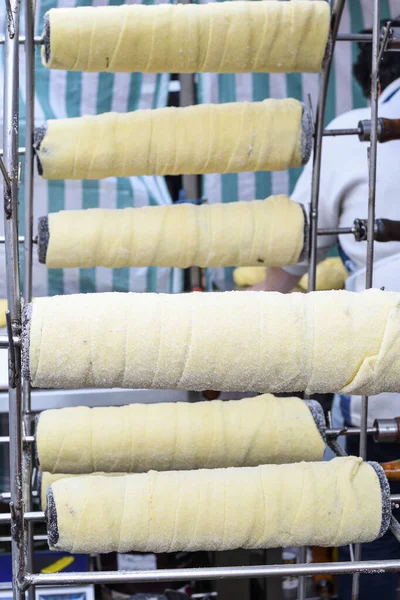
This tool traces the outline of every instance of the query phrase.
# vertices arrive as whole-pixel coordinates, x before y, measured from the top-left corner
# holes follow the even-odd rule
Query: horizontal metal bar
[[[340,435],[360,435],[360,428],[347,427],[342,429],[338,428],[332,428],[326,429],[326,435],[329,437],[336,437]],[[373,435],[377,433],[377,428],[373,427],[367,429],[367,434],[369,435]]]
[[[1,492],[0,495],[0,500],[5,501],[9,501],[11,498],[11,493],[9,492]],[[36,490],[32,490],[31,495],[32,498],[37,498],[39,495],[37,491]]]
[[[178,581],[249,578],[274,577],[301,576],[323,574],[346,574],[357,573],[380,574],[384,572],[395,572],[400,571],[400,560],[377,560],[375,561],[368,561],[304,564],[290,565],[292,564],[228,567],[166,569],[142,571],[67,572],[52,574],[27,574],[24,581],[27,588],[31,585],[40,586],[65,586],[78,584],[129,583],[171,581]]]
[[[4,335],[0,336],[0,348],[7,349],[9,345],[9,343],[8,336],[2,336]],[[14,345],[18,347],[22,346],[21,345],[21,338],[19,337],[14,337]]]
[[[358,128],[354,128],[352,129],[325,129],[323,133],[323,136],[341,136],[358,135],[362,133],[360,129]]]
[[[356,43],[363,42],[372,42],[372,34],[357,34],[345,33],[343,34],[338,34],[337,41],[356,42]],[[396,49],[400,47],[400,39],[396,36],[389,40],[389,48],[393,47]],[[34,45],[44,45],[44,38],[41,36],[34,36]],[[19,44],[25,44],[26,39],[25,36],[19,36]],[[5,37],[0,35],[0,45],[5,43]]]
[[[317,235],[336,235],[349,234],[353,234],[356,232],[355,231],[354,227],[346,227],[348,228],[342,227],[344,228],[328,228],[318,229],[317,231]]]
[[[26,443],[34,443],[35,439],[35,437],[33,436],[26,436],[23,438],[23,442]],[[0,436],[0,444],[7,444],[11,441],[10,440],[9,436]]]
[[[42,45],[44,44],[44,40],[43,37],[39,36],[35,36],[34,39],[34,44],[37,45]],[[18,41],[19,41],[20,44],[25,44],[26,38],[25,36],[20,36]],[[5,38],[4,36],[0,36],[0,45],[5,43]]]
[[[24,236],[19,236],[18,239],[19,243],[24,243],[24,238],[25,240]],[[5,242],[5,236],[0,236],[0,244],[4,244]]]
[[[356,42],[372,42],[372,34],[359,34],[345,33],[343,34],[338,34],[337,41]],[[392,47],[396,48],[400,47],[400,38],[394,36],[389,42],[389,48]],[[44,38],[41,36],[34,36],[34,45],[44,45]],[[19,36],[19,44],[24,44],[26,39],[25,36]],[[0,44],[4,44],[5,40],[5,36],[0,36]]]
[[[36,511],[32,512],[26,512],[24,515],[25,521],[30,522],[45,522],[45,513],[42,511]],[[11,522],[11,514],[9,513],[0,513],[0,524],[9,523]]]
[[[343,34],[338,34],[336,39],[338,41],[357,42],[355,43],[364,42],[368,42],[372,43],[372,34],[357,34],[345,33]],[[400,37],[394,36],[389,40],[387,49],[392,50],[396,50],[400,49]],[[381,40],[383,40],[383,36],[381,34]]]
[[[48,540],[48,536],[44,534],[42,535],[37,535],[33,536],[33,540],[36,541],[46,541]],[[12,538],[9,536],[0,536],[0,543],[4,543],[11,542]],[[3,589],[4,588],[0,588],[1,589]]]
[[[400,494],[394,494],[390,496],[390,498],[391,502],[395,503],[399,502],[400,504]]]
[[[26,150],[26,148],[24,147],[19,147],[18,150],[18,154],[22,154],[21,155],[25,154]],[[3,156],[3,149],[0,149],[0,156]]]

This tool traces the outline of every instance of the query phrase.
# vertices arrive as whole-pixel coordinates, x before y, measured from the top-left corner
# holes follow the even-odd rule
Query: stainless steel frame
[[[23,478],[23,468],[30,465],[31,431],[31,415],[35,408],[27,382],[22,387],[20,345],[21,308],[19,261],[19,244],[24,243],[24,301],[29,302],[32,294],[32,252],[33,158],[32,141],[34,117],[34,48],[44,41],[34,35],[34,0],[25,0],[25,36],[19,36],[20,6],[18,0],[6,0],[7,26],[4,38],[0,38],[0,43],[4,43],[5,68],[4,75],[4,116],[3,158],[0,162],[0,169],[3,176],[4,216],[5,230],[4,241],[6,254],[7,292],[9,311],[9,325],[7,339],[0,339],[0,347],[9,347],[9,401],[10,435],[0,439],[0,443],[10,443],[11,502],[9,514],[0,514],[0,523],[10,523],[13,567],[13,600],[23,600],[24,590],[31,589],[36,585],[72,585],[77,583],[138,582],[231,578],[299,576],[303,577],[320,573],[354,574],[353,600],[358,599],[358,578],[360,573],[380,573],[384,571],[400,571],[400,561],[396,560],[338,563],[256,566],[144,571],[32,574],[30,547],[33,539],[33,523],[44,521],[44,513],[31,511],[30,477]],[[371,138],[369,152],[368,240],[367,247],[367,288],[372,285],[374,239],[375,195],[377,147],[377,108],[378,66],[381,44],[385,39],[379,28],[379,0],[374,0],[374,20],[372,36],[360,36],[356,34],[337,35],[345,0],[337,0],[332,19],[332,45],[321,76],[316,126],[310,216],[309,291],[313,291],[315,286],[319,191],[326,97],[334,49],[336,41],[372,41],[373,47],[371,106]],[[22,43],[25,47],[26,59],[26,78],[27,120],[25,148],[18,147],[18,72],[19,48]],[[25,236],[18,236],[18,198],[19,154],[25,154]],[[347,434],[360,433],[360,454],[365,455],[366,435],[376,432],[375,428],[367,428],[368,403],[366,398],[363,405],[363,419],[359,431],[348,430]],[[384,50],[397,50],[400,46],[400,40],[392,36]],[[392,529],[399,538],[400,528],[397,522],[392,522]],[[300,586],[300,600],[305,598],[304,578]],[[341,446],[335,445],[338,454],[342,454]],[[332,430],[333,441],[339,432]],[[392,502],[399,502],[399,497],[393,497]],[[42,396],[50,393],[43,390]]]

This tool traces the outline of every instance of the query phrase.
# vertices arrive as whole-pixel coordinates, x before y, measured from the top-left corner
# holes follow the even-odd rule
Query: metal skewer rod
[[[358,128],[351,128],[349,129],[325,129],[323,133],[323,136],[327,137],[332,136],[340,136],[359,135],[362,131]]]
[[[18,150],[18,154],[22,155],[25,154],[25,150],[26,151],[25,147],[19,147]],[[3,156],[4,152],[3,149],[0,149],[0,156]]]
[[[35,437],[33,436],[25,436],[23,439],[23,443],[30,444],[35,442]],[[8,444],[10,440],[9,436],[1,436],[0,439],[0,444]]]
[[[345,428],[341,429],[337,428],[328,428],[325,433],[327,437],[334,437],[343,436],[360,435],[361,429],[354,427]],[[376,427],[372,427],[367,429],[367,435],[375,435],[378,431]]]
[[[35,45],[43,45],[44,43],[44,38],[41,36],[35,36],[33,39]],[[25,44],[26,38],[25,36],[19,36],[18,41],[19,44]],[[4,36],[0,36],[0,45],[5,43],[5,38]]]
[[[45,522],[45,513],[42,511],[32,511],[28,512],[25,512],[23,516],[25,521],[34,523]],[[11,513],[0,513],[0,524],[6,524],[11,522]]]
[[[349,234],[353,234],[356,232],[355,231],[354,227],[346,227],[348,228],[342,227],[344,228],[330,228],[318,229],[317,231],[317,235],[336,235]]]
[[[352,42],[356,43],[363,42],[372,42],[372,34],[363,34],[345,33],[341,33],[343,34],[338,34],[336,40],[340,42]],[[388,49],[400,49],[400,38],[394,35],[389,41],[388,45]],[[44,45],[44,38],[41,36],[34,36],[34,45]],[[25,44],[25,36],[19,36],[19,44]],[[0,35],[0,45],[5,44],[5,37]]]
[[[372,43],[373,39],[373,34],[359,34],[346,33],[342,34],[338,34],[337,41],[342,42],[346,41],[358,43],[363,42],[368,42]],[[394,36],[388,39],[387,50],[400,50],[400,37]],[[384,35],[380,35],[378,40],[383,40]]]
[[[0,349],[8,349],[9,347],[9,338],[6,336],[0,336]],[[17,348],[21,346],[21,339],[19,336],[15,336],[13,339],[14,344]]]
[[[0,494],[0,498],[3,502],[4,501],[10,500],[10,496],[11,496],[10,492],[1,492]],[[36,498],[40,496],[36,490],[32,490],[34,491],[31,491],[31,496],[32,498]]]
[[[120,583],[172,581],[209,580],[224,578],[228,579],[249,578],[299,576],[316,575],[321,573],[334,574],[370,573],[396,572],[400,570],[400,559],[357,562],[314,563],[291,565],[272,565],[225,567],[166,569],[143,571],[64,572],[53,574],[28,574],[25,579],[24,589],[33,584],[43,586],[62,586],[89,583],[97,584],[110,583]]]
[[[33,540],[36,541],[46,541],[48,540],[48,536],[44,534],[42,535],[37,535],[33,536]],[[11,539],[13,539],[9,536],[0,536],[0,543],[4,543],[11,542]],[[32,586],[31,585],[28,591],[29,594],[29,590],[34,589],[36,589]],[[0,588],[2,590],[5,588]]]
[[[25,236],[18,236],[18,243],[25,243]],[[4,244],[5,242],[5,238],[4,236],[0,236],[0,244]],[[37,244],[37,238],[35,238],[31,240],[32,245],[33,244]]]

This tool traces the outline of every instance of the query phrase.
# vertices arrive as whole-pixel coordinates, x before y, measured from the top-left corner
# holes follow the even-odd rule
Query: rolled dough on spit
[[[146,109],[127,113],[111,113],[67,119],[49,120],[45,126],[35,131],[35,142],[39,171],[45,179],[101,179],[111,176],[122,177],[148,175],[168,175],[241,172],[246,171],[275,171],[300,166],[308,161],[312,147],[313,125],[309,109],[294,99],[268,99],[261,102],[246,102],[200,105],[181,108],[170,107],[150,110]]]
[[[152,472],[111,478],[83,476],[61,479],[52,484],[47,493],[47,517],[49,544],[52,549],[74,553],[140,552],[208,551],[313,545],[322,546],[339,546],[351,543],[373,541],[387,531],[391,514],[389,485],[381,467],[375,463],[363,463],[359,457],[346,457],[324,462],[188,471]]]
[[[400,385],[400,293],[375,290],[359,293],[340,291],[288,294],[253,292],[195,293],[187,294],[115,293],[70,295],[35,299],[23,312],[23,375],[37,388],[99,388],[166,389],[274,392],[340,393],[374,395],[384,392],[399,392]]]
[[[41,505],[42,510],[46,510],[46,500],[47,490],[54,482],[64,478],[75,477],[80,476],[75,474],[71,474],[59,473],[53,474],[46,472],[38,471],[38,482],[39,494]],[[97,473],[93,473],[85,474],[93,477],[98,476],[111,477],[124,475],[124,473],[105,473],[99,472]]]
[[[64,8],[51,9],[45,16],[43,64],[50,68],[77,71],[102,72],[168,72],[178,73],[211,72],[228,73],[259,72],[317,72],[321,70],[329,35],[330,13],[328,3],[307,0],[294,2],[226,2],[194,5],[120,6]]]
[[[113,472],[146,472],[153,469],[159,471],[242,466],[252,466],[261,464],[321,460],[325,449],[325,423],[323,410],[317,402],[306,403],[298,398],[278,398],[267,394],[256,397],[234,401],[219,401],[191,403],[132,404],[127,406],[98,408],[79,407],[44,411],[38,418],[36,433],[36,445],[40,469],[54,473],[89,473],[94,471]]]
[[[302,261],[305,245],[304,241],[307,221],[303,207],[284,196],[275,196],[263,201],[241,202],[196,206],[188,204],[118,209],[94,209],[57,212],[39,219],[38,234],[39,261],[46,264],[48,268],[61,268],[101,266],[115,268],[130,266],[166,266],[184,268],[192,266],[211,267],[246,265],[284,266]]]

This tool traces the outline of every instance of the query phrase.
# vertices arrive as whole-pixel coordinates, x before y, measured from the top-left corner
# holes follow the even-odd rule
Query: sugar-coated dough
[[[48,507],[52,500],[53,510],[49,510],[49,543],[55,549],[74,553],[109,552],[164,552],[268,548],[309,545],[326,546],[339,546],[357,542],[369,542],[379,537],[382,521],[382,493],[379,479],[372,466],[355,457],[345,457],[326,462],[190,471],[153,472],[110,478],[80,476],[57,481],[50,487],[52,499],[47,498]]]
[[[42,511],[46,509],[46,500],[47,490],[54,482],[64,478],[75,477],[78,475],[74,474],[70,474],[60,473],[52,474],[48,472],[39,472],[40,484],[40,499]],[[86,474],[93,477],[98,476],[104,476],[109,477],[120,476],[125,473],[105,473],[99,472],[97,473],[92,473]]]
[[[46,44],[42,49],[42,59],[45,66],[62,70],[101,72],[217,72],[221,73],[264,72],[318,72],[321,68],[329,33],[330,14],[328,2],[311,2],[307,0],[294,2],[223,2],[204,4],[171,5],[165,4],[156,6],[132,5],[51,9],[46,15],[45,39]]]
[[[358,293],[344,291],[286,294],[270,292],[239,292],[176,294],[120,293],[89,294],[36,298],[25,311],[23,334],[24,375],[31,378],[32,386],[48,388],[112,387],[236,391],[329,393],[340,392],[358,395],[373,395],[383,392],[397,392],[400,388],[400,293],[375,290]],[[31,324],[29,336],[29,312]]]
[[[258,397],[232,401],[220,401],[189,403],[134,404],[121,407],[100,407],[96,408],[80,407],[44,411],[39,418],[36,435],[37,451],[41,469],[45,471],[67,473],[89,473],[93,471],[116,472],[146,472],[153,469],[158,471],[239,466],[251,466],[268,463],[285,463],[318,460],[322,459],[325,445],[308,406],[299,398],[277,398],[271,395],[263,395]]]
[[[47,121],[47,129],[38,151],[44,179],[102,179],[110,176],[175,175],[183,174],[224,173],[261,170],[274,171],[299,166],[308,160],[308,151],[303,151],[303,106],[299,101],[292,99],[268,99],[261,102],[246,102],[200,105],[181,108],[170,107],[151,110],[146,109],[127,113],[106,113],[99,115]],[[307,136],[313,132],[307,128]]]
[[[304,247],[304,215],[300,205],[289,200],[288,196],[276,196],[263,201],[242,202],[196,206],[189,204],[118,209],[92,209],[52,213],[48,217],[50,235],[46,258],[46,267],[53,268],[86,267],[99,266],[114,268],[129,266],[167,266],[185,268],[192,266],[209,267],[244,265],[257,265],[282,266],[297,263]]]

